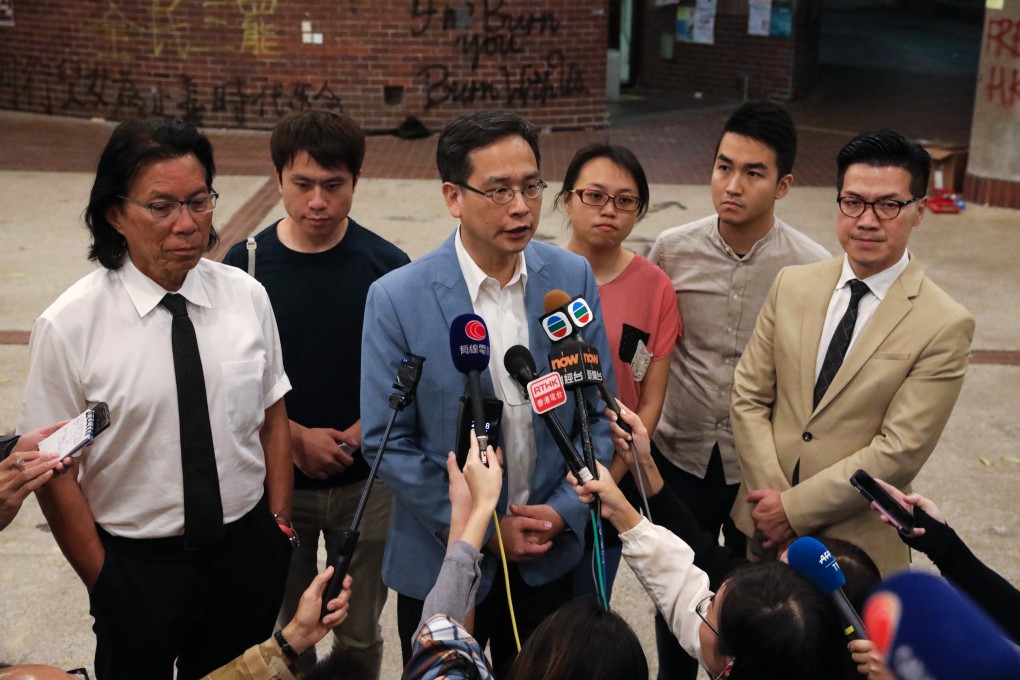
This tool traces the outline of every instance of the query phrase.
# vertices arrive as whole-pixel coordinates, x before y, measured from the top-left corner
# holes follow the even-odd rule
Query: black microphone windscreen
[[[537,372],[537,365],[529,349],[522,345],[514,345],[507,350],[504,356],[504,366],[508,373],[520,382],[522,373],[527,376],[527,380],[520,384],[527,384]]]
[[[451,354],[454,365],[459,372],[466,374],[472,371],[483,372],[488,366],[490,354],[490,348],[487,328],[482,318],[475,314],[462,314],[454,319],[450,328],[450,344]]]

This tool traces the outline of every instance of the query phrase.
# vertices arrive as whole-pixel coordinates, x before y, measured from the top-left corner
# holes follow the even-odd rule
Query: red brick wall
[[[820,9],[814,0],[797,0],[794,5],[793,31],[790,37],[748,35],[748,0],[719,0],[714,29],[714,45],[674,42],[673,59],[665,60],[660,55],[660,35],[675,33],[677,7],[648,8],[644,26],[641,83],[657,87],[742,95],[746,76],[748,98],[753,99],[792,100],[808,92],[816,79],[818,43],[820,28]],[[693,0],[683,0],[682,6],[694,6]]]
[[[607,38],[607,2],[579,3],[569,0],[372,0],[16,0],[14,27],[0,27],[0,108],[76,116],[121,119],[142,115],[172,116],[205,125],[264,129],[291,110],[314,108],[342,109],[368,130],[392,129],[410,114],[434,128],[440,127],[460,112],[478,108],[508,108],[521,111],[538,125],[553,127],[605,125],[605,69]],[[302,20],[311,22],[312,32],[323,34],[322,45],[302,44]]]

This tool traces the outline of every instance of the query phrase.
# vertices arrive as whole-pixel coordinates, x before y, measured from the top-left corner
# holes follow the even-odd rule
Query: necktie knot
[[[869,287],[863,282],[857,279],[853,279],[848,282],[851,290],[851,305],[855,302],[859,302],[862,297],[870,291]]]
[[[174,293],[169,293],[164,296],[160,302],[161,305],[170,311],[175,318],[188,316],[186,303],[186,299],[182,295]]]

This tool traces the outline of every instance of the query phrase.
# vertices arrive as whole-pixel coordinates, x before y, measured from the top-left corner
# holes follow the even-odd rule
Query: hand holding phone
[[[902,534],[906,536],[911,536],[916,524],[913,513],[897,501],[884,489],[864,469],[859,469],[850,477],[850,482],[864,497],[868,499],[877,510]]]
[[[88,409],[40,442],[38,447],[41,453],[56,453],[62,458],[79,456],[85,446],[89,444],[95,437],[110,425],[110,416],[108,406],[104,401],[92,408]]]

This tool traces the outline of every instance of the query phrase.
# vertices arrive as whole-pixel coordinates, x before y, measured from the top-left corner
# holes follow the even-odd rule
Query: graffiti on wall
[[[987,102],[1011,109],[1020,99],[1020,21],[1007,18],[989,19],[986,28],[983,48],[991,59],[982,62],[982,66],[987,70],[982,75],[984,94]]]
[[[196,12],[194,6],[181,0],[149,0],[144,16],[132,15],[124,11],[117,0],[103,0],[104,9],[93,21],[87,22],[82,27],[83,37],[97,45],[99,56],[104,60],[127,61],[137,54],[139,41],[143,46],[143,51],[157,58],[172,57],[187,59],[200,55],[214,53],[236,53],[249,54],[259,57],[272,55],[279,52],[277,29],[272,21],[277,9],[278,0],[203,0],[200,11]],[[240,35],[236,42],[224,42],[213,45],[203,44],[193,39],[210,28],[228,30],[240,26]]]
[[[117,117],[132,116],[157,116],[177,118],[202,126],[208,114],[227,115],[239,126],[265,121],[271,123],[289,112],[313,109],[343,111],[343,101],[327,80],[310,82],[257,81],[238,76],[201,88],[193,75],[186,74],[174,77],[157,75],[155,85],[140,85],[131,69],[114,69],[101,65],[88,65],[72,60],[49,62],[13,56],[0,56],[0,107],[18,110],[41,110],[49,114],[104,113]]]
[[[470,64],[467,77],[457,76],[463,70],[445,63],[431,63],[421,68],[417,74],[423,84],[426,96],[425,110],[448,103],[500,105],[511,108],[542,105],[554,100],[588,93],[582,68],[559,49],[550,49],[542,60],[513,66],[504,65],[508,57],[523,54],[530,40],[540,36],[559,36],[561,23],[552,11],[514,13],[504,0],[436,4],[436,0],[411,0],[412,36],[436,35],[450,40],[456,52],[468,58]],[[497,78],[478,75],[480,65],[488,59],[500,64]]]

